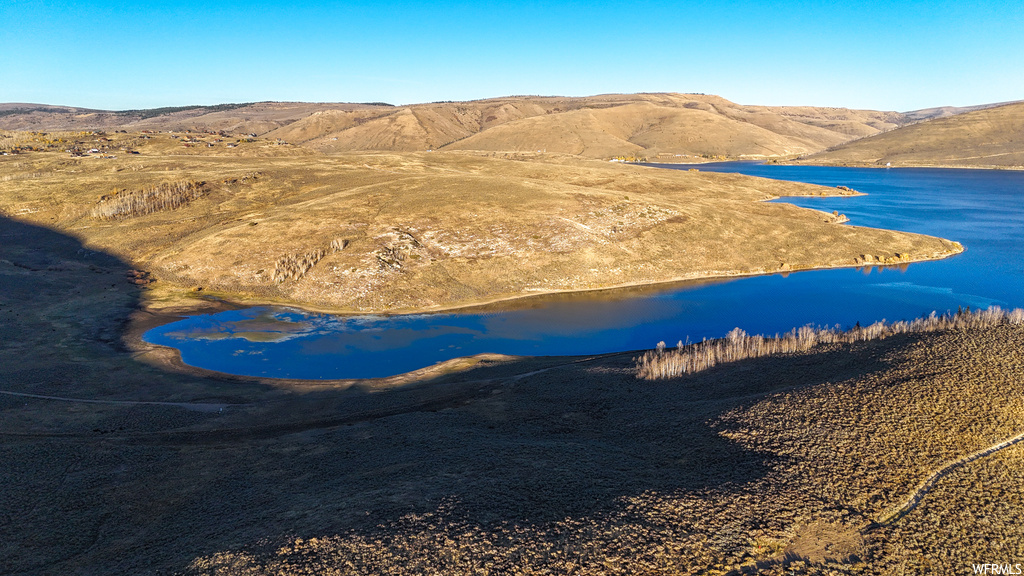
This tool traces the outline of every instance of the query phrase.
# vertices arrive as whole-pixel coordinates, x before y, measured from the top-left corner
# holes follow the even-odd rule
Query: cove
[[[452,358],[486,352],[519,355],[582,355],[653,348],[661,340],[673,345],[678,341],[720,337],[736,326],[750,333],[772,334],[808,324],[848,327],[884,319],[892,321],[965,307],[1024,307],[1024,172],[991,170],[850,168],[764,165],[752,161],[696,165],[650,165],[650,169],[690,169],[729,172],[833,186],[846,185],[868,196],[825,198],[787,198],[777,201],[848,215],[851,224],[929,234],[962,242],[967,252],[944,260],[892,267],[824,270],[633,289],[527,298],[489,307],[445,313],[390,316],[333,316],[286,308],[258,307],[191,317],[147,331],[144,341],[179,349],[186,364],[237,375],[309,379],[366,378],[400,374]]]

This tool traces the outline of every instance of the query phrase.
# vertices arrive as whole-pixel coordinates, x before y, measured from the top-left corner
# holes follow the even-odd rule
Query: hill
[[[270,102],[253,103],[183,106],[149,109],[114,111],[50,105],[14,103],[0,104],[0,130],[20,131],[145,130],[163,130],[226,131],[234,133],[263,133],[288,124],[321,110],[355,110],[387,108],[387,105],[337,103],[333,104]]]
[[[907,120],[899,113],[830,108],[743,106],[716,96],[693,94],[612,94],[586,97],[555,97],[521,96],[462,102],[444,102],[393,107],[379,104],[315,104],[271,102],[121,111],[107,111],[29,104],[0,104],[0,129],[25,131],[90,130],[167,130],[224,131],[234,134],[255,134],[327,152],[356,151],[424,151],[437,149],[567,153],[597,158],[634,156],[688,159],[703,157],[756,158],[793,156],[814,152],[900,125]]]
[[[847,143],[824,152],[803,157],[800,161],[811,164],[890,166],[937,166],[991,168],[1024,168],[1024,102],[967,112],[949,117],[925,121]]]
[[[574,291],[710,277],[853,265],[866,261],[901,262],[944,257],[962,250],[956,243],[932,237],[843,225],[842,216],[762,201],[784,195],[839,195],[839,189],[726,174],[662,170],[554,154],[512,154],[448,151],[325,154],[271,140],[190,134],[149,134],[67,135],[21,135],[20,153],[0,158],[0,213],[73,233],[91,246],[114,253],[160,281],[157,286],[220,292],[232,299],[297,303],[309,307],[355,312],[427,310],[480,303],[542,292]],[[87,152],[70,158],[60,150],[70,145]]]
[[[622,156],[667,157],[764,157],[789,156],[813,151],[894,127],[903,120],[898,113],[828,108],[742,106],[716,96],[677,94],[636,94],[574,98],[513,97],[458,103],[426,104],[399,108],[389,114],[371,117],[363,113],[320,113],[266,135],[304,144],[326,151],[375,150],[429,150],[433,149],[563,153],[595,158]]]
[[[1023,101],[1009,101],[1005,102],[993,103],[961,107],[949,106],[945,106],[916,110],[902,113],[905,118],[912,122],[916,122],[952,116],[968,112],[996,107],[1023,102]]]

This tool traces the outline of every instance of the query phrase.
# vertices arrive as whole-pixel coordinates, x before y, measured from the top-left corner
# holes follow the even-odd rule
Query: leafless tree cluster
[[[939,315],[934,312],[929,316],[909,321],[901,321],[889,324],[883,320],[866,327],[857,326],[845,332],[837,328],[806,326],[769,337],[759,335],[751,336],[739,328],[733,330],[723,339],[708,340],[693,344],[684,344],[681,340],[675,349],[667,350],[664,342],[660,342],[655,350],[644,354],[636,361],[637,377],[648,380],[670,378],[701,371],[723,363],[766,356],[807,351],[820,344],[849,343],[885,338],[897,334],[940,331],[956,328],[971,328],[989,326],[1005,323],[1018,324],[1024,323],[1024,308],[1005,311],[996,306],[984,310],[972,311],[968,310],[950,314]]]
[[[326,255],[326,251],[321,248],[318,248],[304,254],[295,254],[287,255],[279,259],[275,264],[273,275],[273,280],[279,283],[289,279],[298,280],[310,269],[314,266]]]
[[[278,259],[275,265],[272,278],[276,282],[280,283],[290,279],[297,280],[301,278],[314,266],[327,255],[342,251],[348,246],[348,239],[336,238],[330,242],[328,249],[318,248],[302,254],[289,254]]]
[[[145,189],[128,193],[123,193],[104,200],[92,210],[91,215],[96,218],[109,219],[121,219],[135,217],[165,210],[173,210],[184,206],[208,193],[208,189],[205,182],[191,181],[181,181],[172,183],[166,183]]]

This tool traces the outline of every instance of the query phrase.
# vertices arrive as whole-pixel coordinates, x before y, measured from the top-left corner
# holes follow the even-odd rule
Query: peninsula
[[[471,305],[541,293],[601,289],[674,281],[882,263],[895,264],[945,257],[963,250],[954,241],[843,224],[845,216],[763,201],[783,196],[849,195],[849,190],[698,171],[664,171],[608,160],[613,151],[625,158],[671,153],[695,159],[773,149],[779,154],[813,150],[887,127],[888,113],[740,107],[720,98],[696,95],[616,95],[576,99],[508,98],[457,104],[418,105],[395,111],[383,105],[253,105],[118,113],[9,106],[3,121],[17,126],[58,124],[66,130],[5,132],[0,137],[0,214],[71,234],[88,246],[131,262],[150,301],[179,304],[200,292],[236,302],[280,303],[341,312],[411,312]],[[701,143],[679,137],[678,131],[700,135]],[[92,122],[109,128],[71,131]],[[619,126],[622,138],[609,141],[612,126]],[[557,144],[569,133],[579,145]],[[459,132],[451,122],[464,116]]]

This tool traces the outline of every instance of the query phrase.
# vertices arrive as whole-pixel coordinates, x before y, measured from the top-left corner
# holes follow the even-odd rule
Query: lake
[[[967,252],[944,260],[891,267],[811,271],[647,288],[528,298],[488,308],[449,313],[385,316],[334,316],[284,308],[258,307],[191,317],[150,330],[143,336],[147,342],[178,348],[186,364],[239,375],[311,379],[383,377],[403,373],[452,358],[486,352],[520,355],[580,355],[653,348],[656,343],[721,337],[735,326],[754,333],[772,334],[808,324],[848,327],[884,319],[892,321],[963,308],[1024,307],[1024,172],[987,170],[837,168],[735,162],[699,165],[651,165],[651,169],[690,169],[730,172],[833,186],[844,185],[869,195],[837,198],[786,198],[779,201],[827,211],[837,210],[850,218],[850,224],[924,233],[962,242]]]

